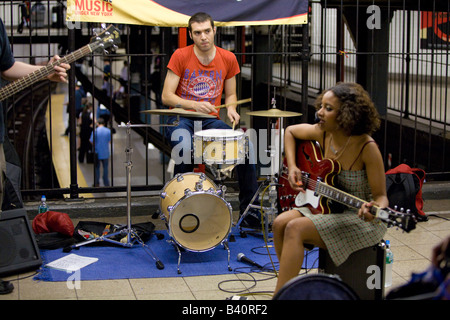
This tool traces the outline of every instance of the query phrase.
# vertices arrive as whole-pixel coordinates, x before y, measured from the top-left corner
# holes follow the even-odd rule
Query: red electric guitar
[[[329,159],[323,159],[323,155],[320,147],[317,142],[309,141],[299,141],[297,151],[297,166],[302,169],[302,182],[306,192],[301,192],[296,194],[290,186],[287,178],[286,161],[284,163],[284,168],[279,180],[281,186],[279,189],[279,196],[280,206],[283,212],[294,207],[307,206],[313,214],[328,214],[333,212],[335,202],[354,208],[358,209],[366,202],[333,186],[335,176],[340,172],[341,168],[339,162]],[[407,232],[415,229],[416,222],[414,216],[408,212],[405,213],[388,208],[380,208],[373,206],[371,212],[375,217],[391,226],[398,227]]]

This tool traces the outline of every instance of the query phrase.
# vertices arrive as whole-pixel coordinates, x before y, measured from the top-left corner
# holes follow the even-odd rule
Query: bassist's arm
[[[12,81],[22,78],[35,71],[43,67],[44,66],[34,65],[29,64],[19,61],[15,61],[15,63],[8,69],[2,72],[2,77],[7,80]],[[70,69],[70,65],[63,63],[58,66],[54,67],[55,72],[49,75],[47,78],[52,81],[63,82],[67,82],[66,78],[67,76],[66,70]],[[50,60],[50,63],[60,59],[57,55]]]

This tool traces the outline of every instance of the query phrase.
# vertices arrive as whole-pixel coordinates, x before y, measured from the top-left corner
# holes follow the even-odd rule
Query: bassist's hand
[[[62,63],[58,64],[55,64],[54,68],[53,66],[54,72],[49,75],[48,79],[55,82],[60,82],[67,83],[67,70],[71,69],[70,68],[70,65],[66,63]],[[60,58],[57,54],[50,59],[49,64],[52,64],[59,60],[60,60]]]

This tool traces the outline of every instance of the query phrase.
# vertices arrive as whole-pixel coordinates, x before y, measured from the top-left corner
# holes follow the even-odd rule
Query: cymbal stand
[[[262,210],[264,215],[264,232],[266,239],[268,238],[269,222],[269,216],[274,217],[278,212],[278,207],[277,200],[278,194],[277,189],[280,185],[278,182],[278,177],[281,173],[282,165],[282,140],[283,118],[279,117],[279,137],[278,157],[279,156],[278,168],[276,168],[275,154],[275,150],[273,150],[272,146],[269,146],[269,150],[271,159],[271,173],[263,183],[261,183],[246,209],[241,216],[236,225],[239,228],[241,235],[244,235],[241,225],[242,222],[246,217],[250,209],[255,209]],[[257,198],[264,190],[268,190],[269,194],[269,200],[270,206],[262,206],[253,204]],[[271,126],[271,133],[276,133],[275,121]],[[274,97],[272,100],[272,107],[276,109],[276,101]],[[261,199],[262,202],[265,199]]]
[[[149,246],[145,244],[135,230],[131,227],[131,176],[132,164],[131,157],[133,150],[131,143],[131,128],[134,127],[167,126],[174,126],[178,125],[179,117],[176,122],[172,125],[157,124],[155,125],[141,124],[133,125],[129,122],[125,125],[119,125],[118,128],[126,128],[127,136],[127,145],[125,150],[126,156],[126,173],[127,195],[127,227],[115,232],[106,234],[71,246],[63,251],[67,252],[73,249],[77,249],[82,246],[95,242],[104,241],[126,247],[132,247],[135,242],[139,242],[147,253],[156,263],[157,269],[164,269],[164,265],[153,252]],[[110,239],[119,235],[123,236],[120,241]]]

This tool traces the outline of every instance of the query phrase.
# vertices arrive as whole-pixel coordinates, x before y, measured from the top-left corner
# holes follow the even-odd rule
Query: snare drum
[[[243,132],[229,129],[210,129],[196,132],[193,139],[194,157],[196,159],[202,159],[207,164],[228,164],[243,163],[247,152],[246,142],[246,138]]]
[[[232,210],[231,205],[222,198],[222,190],[217,187],[204,173],[185,173],[183,174],[178,174],[170,181],[166,185],[161,193],[160,200],[160,208],[168,225],[169,234],[178,245],[190,251],[200,252],[207,251],[214,248],[226,239],[231,229],[232,219]]]

